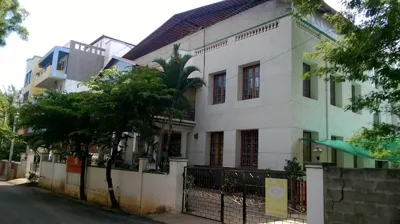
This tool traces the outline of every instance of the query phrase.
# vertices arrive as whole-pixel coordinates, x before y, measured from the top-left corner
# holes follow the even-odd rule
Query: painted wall
[[[105,43],[105,52],[104,67],[113,56],[121,57],[127,53],[127,52],[133,48],[133,46],[117,41],[113,40],[110,40]]]
[[[39,88],[35,87],[38,76],[36,76],[36,73],[39,72],[40,67],[39,69],[38,63],[41,58],[42,57],[36,56],[32,57],[34,58],[27,59],[26,66],[26,72],[24,75],[24,83],[25,81],[25,76],[28,72],[32,71],[31,79],[31,83],[29,85],[25,86],[21,89],[21,94],[24,94],[29,91],[29,98],[30,98],[35,95],[38,94],[42,93],[43,90]]]
[[[291,108],[293,120],[293,129],[291,130],[293,150],[294,155],[301,161],[303,157],[303,144],[297,140],[303,137],[303,130],[318,133],[316,138],[321,140],[330,139],[332,135],[343,138],[344,140],[350,137],[358,130],[362,127],[371,125],[374,117],[367,111],[362,111],[360,114],[349,111],[345,112],[344,107],[350,103],[352,83],[348,82],[340,83],[335,84],[341,88],[336,90],[341,93],[336,95],[336,101],[340,102],[340,106],[331,105],[330,100],[330,83],[324,81],[324,78],[313,77],[311,82],[315,81],[316,84],[312,85],[312,91],[317,92],[317,99],[311,99],[303,96],[302,91],[302,85],[303,63],[311,65],[311,69],[324,65],[324,62],[320,60],[312,60],[305,57],[304,53],[311,52],[315,52],[314,46],[318,44],[321,39],[327,39],[322,35],[315,37],[315,31],[305,30],[301,23],[297,20],[292,20],[292,71],[293,71],[291,92],[292,98],[292,106]],[[348,154],[338,152],[338,165],[345,167],[353,167],[353,156]],[[370,159],[358,158],[358,167],[374,167],[374,161]],[[323,148],[323,152],[321,156],[321,161],[327,162],[332,161],[332,156],[331,149]],[[361,95],[373,90],[371,83],[355,83],[361,87]],[[313,158],[315,161],[315,154]]]
[[[201,87],[196,90],[196,125],[188,137],[188,156],[190,164],[209,165],[210,132],[224,131],[223,166],[234,167],[240,166],[240,159],[241,143],[240,134],[242,130],[259,129],[258,168],[283,169],[286,159],[290,159],[295,156],[302,161],[303,155],[303,143],[298,139],[303,137],[303,130],[313,131],[318,139],[326,139],[333,135],[347,138],[363,126],[368,126],[372,121],[372,115],[365,111],[360,114],[349,112],[344,112],[343,107],[348,103],[351,96],[351,83],[343,83],[341,96],[342,108],[328,105],[328,131],[326,131],[326,95],[330,99],[323,79],[314,78],[313,84],[318,87],[318,100],[305,98],[302,94],[302,62],[309,62],[316,66],[322,61],[308,61],[304,58],[303,53],[313,51],[314,47],[320,40],[298,25],[292,17],[286,15],[288,5],[277,1],[271,1],[260,5],[212,26],[206,29],[206,49],[205,66],[202,52],[203,38],[203,30],[186,37],[176,42],[181,44],[181,50],[195,56],[188,64],[197,66],[202,72],[193,73],[192,76],[204,77],[206,87]],[[254,63],[260,63],[260,98],[248,100],[240,100],[242,85],[242,67]],[[212,89],[213,85],[212,76],[220,72],[226,72],[226,99],[224,104],[212,105]],[[135,60],[142,64],[150,63],[154,58],[161,57],[166,58],[170,55],[173,43]],[[320,18],[319,14],[307,19],[322,30],[331,32],[331,26]],[[345,167],[353,166],[353,157],[339,152],[339,163]],[[373,160],[358,158],[359,167],[369,167],[373,165]],[[362,93],[369,92],[373,86],[369,83],[357,83],[361,88]],[[320,160],[325,161],[331,161],[331,152],[325,148]],[[267,31],[262,30],[264,24]],[[192,136],[198,135],[197,140]],[[277,28],[273,26],[277,22]]]
[[[112,177],[115,194],[122,210],[129,213],[139,215],[145,215],[156,212],[159,206],[165,206],[168,211],[180,211],[182,206],[183,186],[183,179],[182,174],[185,166],[187,166],[187,160],[170,160],[170,174],[158,173],[147,173],[143,171],[146,166],[147,158],[140,161],[139,171],[123,170],[112,169]],[[80,174],[66,173],[66,164],[62,164],[49,162],[41,162],[42,170],[39,181],[39,186],[79,199]],[[109,199],[108,188],[105,176],[106,168],[92,167],[87,167],[86,190],[88,201],[94,203],[104,206],[110,206],[111,204]]]
[[[71,92],[78,92],[85,91],[89,90],[89,88],[85,86],[78,84],[82,83],[82,82],[74,80],[68,79],[66,79],[63,83],[62,89],[66,92],[70,93]]]
[[[82,81],[84,82],[89,81],[91,77],[97,75],[97,74],[103,66],[104,62],[104,49],[76,42],[77,41],[71,41],[71,45],[67,68],[67,75],[68,73],[67,79],[78,81]]]

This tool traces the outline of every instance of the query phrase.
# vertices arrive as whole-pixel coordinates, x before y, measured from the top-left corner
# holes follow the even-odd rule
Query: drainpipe
[[[325,86],[326,104],[326,112],[325,110],[326,114],[326,140],[329,140],[329,122],[328,113],[329,105],[328,88],[328,75],[326,72],[325,77]],[[327,154],[326,155],[326,160],[328,163],[329,159],[329,154],[328,150],[326,150]],[[325,67],[327,67],[327,63],[325,61]],[[328,147],[325,148],[328,149]],[[330,79],[329,82],[331,81]]]
[[[203,75],[203,80],[204,82],[205,74],[205,68],[206,64],[205,66],[206,60],[206,47],[205,49],[206,45],[206,31],[205,33],[206,28],[204,26],[203,31],[203,73],[202,71]]]

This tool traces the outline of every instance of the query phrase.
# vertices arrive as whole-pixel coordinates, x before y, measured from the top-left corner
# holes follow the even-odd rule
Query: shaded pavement
[[[56,195],[47,191],[36,188],[21,185],[17,186],[4,182],[0,182],[0,223],[9,224],[67,224],[71,223],[76,224],[104,224],[108,223],[133,224],[143,224],[160,223],[147,218],[137,217],[121,213],[105,210],[99,207],[81,203],[63,196]]]

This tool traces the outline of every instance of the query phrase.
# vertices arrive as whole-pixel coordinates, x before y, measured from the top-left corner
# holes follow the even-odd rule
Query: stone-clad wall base
[[[383,224],[400,223],[400,170],[390,169],[347,169],[332,167],[326,167],[324,171],[325,210],[325,223],[329,224],[334,223],[347,223],[355,224],[359,223],[368,224]]]

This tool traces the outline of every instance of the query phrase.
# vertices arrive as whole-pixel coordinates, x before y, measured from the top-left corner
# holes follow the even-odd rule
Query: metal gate
[[[277,171],[255,170],[246,170],[227,168],[197,167],[186,167],[184,174],[184,184],[182,212],[193,215],[218,221],[225,223],[244,223],[248,224],[259,223],[286,223],[306,223],[306,183],[303,177],[298,177],[288,176],[285,172]],[[284,220],[274,217],[265,215],[265,178],[277,178],[288,179],[288,218]]]

